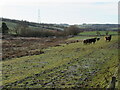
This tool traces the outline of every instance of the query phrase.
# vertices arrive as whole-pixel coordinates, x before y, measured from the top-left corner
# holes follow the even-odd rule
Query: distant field
[[[88,32],[83,32],[78,35],[98,35],[96,33],[98,32],[96,31],[86,31]],[[108,31],[108,34],[118,34],[118,32],[116,31]],[[106,35],[106,31],[98,31],[101,35]]]
[[[2,62],[3,64],[3,69],[2,67],[3,73],[3,85],[6,87],[11,87],[18,88],[22,87],[37,88],[63,88],[80,87],[84,87],[88,88],[92,87],[97,88],[95,87],[107,88],[111,79],[111,78],[117,70],[118,68],[118,36],[113,36],[111,41],[109,42],[104,41],[104,39],[102,36],[99,42],[98,40],[95,44],[85,45],[81,42],[72,43],[67,45],[68,44],[62,44],[58,46],[51,47],[44,49],[43,48],[44,53],[39,55],[26,56],[18,58],[10,59],[7,60]],[[87,38],[89,37],[84,37]]]
[[[40,24],[41,25],[37,24],[33,24],[35,25],[28,24],[29,29],[32,30],[63,30],[64,28],[58,25],[56,26],[51,25],[47,24],[44,25]],[[15,29],[17,27],[17,29],[21,27],[22,26],[19,27],[16,26],[18,25],[19,26],[19,23],[14,22],[12,21],[13,22],[9,21],[2,21],[5,22],[8,27],[10,31],[9,33],[14,34],[16,34]],[[19,20],[19,22],[20,22],[20,21]],[[22,22],[21,21],[21,23],[22,23]],[[44,27],[44,28],[43,29],[43,27]]]
[[[12,23],[8,21],[6,22],[5,22],[9,29],[14,29],[16,27],[16,23]]]
[[[82,40],[91,38],[95,38],[94,37],[82,36],[77,36],[67,39],[70,40]]]
[[[14,30],[17,25],[17,23],[6,21],[5,22],[9,29],[10,29]],[[34,30],[35,29],[41,29],[39,26],[39,28],[35,26],[29,26],[29,28]]]

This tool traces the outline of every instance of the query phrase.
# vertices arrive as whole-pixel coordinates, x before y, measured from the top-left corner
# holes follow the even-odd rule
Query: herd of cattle
[[[90,44],[95,43],[95,42],[100,40],[100,37],[96,37],[98,38],[92,38],[83,40],[83,43],[86,44]],[[67,45],[71,43],[81,42],[81,40],[71,40],[66,42]],[[105,41],[111,41],[111,37],[113,36],[110,35],[108,36],[106,36],[104,37]]]
[[[85,44],[89,44],[87,43],[91,44],[89,43],[94,43],[99,40],[101,39],[99,38],[90,38],[92,39],[87,39],[82,42]]]
[[[100,40],[100,38],[93,38],[89,39],[86,39],[82,42],[85,44],[95,43],[95,42]],[[103,38],[107,41],[111,41],[111,37],[113,36],[110,35],[108,36],[106,36]]]

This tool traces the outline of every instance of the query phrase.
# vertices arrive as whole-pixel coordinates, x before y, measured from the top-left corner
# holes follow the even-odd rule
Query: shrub
[[[66,34],[64,35],[76,35],[80,32],[80,28],[76,27],[78,26],[73,25],[65,29],[64,33]]]
[[[2,21],[2,32],[3,34],[7,34],[9,29],[4,21],[3,23]]]

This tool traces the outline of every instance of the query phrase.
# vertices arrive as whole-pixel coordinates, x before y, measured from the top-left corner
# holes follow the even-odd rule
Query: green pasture
[[[107,88],[111,79],[115,72],[118,68],[118,36],[113,36],[111,41],[109,42],[104,41],[103,37],[98,41],[94,44],[91,44],[85,45],[81,42],[73,43],[66,45],[67,44],[63,44],[60,46],[54,47],[50,47],[46,49],[43,49],[44,53],[39,55],[21,57],[19,58],[10,59],[2,62],[3,64],[2,63],[3,69],[2,67],[3,73],[3,86],[8,87],[20,88],[24,87],[35,88],[62,88],[81,87],[89,87],[87,88],[100,86],[102,88]],[[107,82],[106,80],[107,77]]]
[[[8,22],[5,22],[9,29],[14,29],[16,27],[16,23],[12,23],[7,21]]]
[[[91,38],[95,38],[94,37],[84,36],[77,36],[73,37],[66,40],[82,40]]]
[[[99,32],[101,36],[102,35],[106,35],[106,33],[107,31],[87,31],[79,33],[79,35],[97,35],[97,32]],[[119,33],[116,31],[109,31],[108,30],[108,35],[111,34],[115,34],[115,35]]]

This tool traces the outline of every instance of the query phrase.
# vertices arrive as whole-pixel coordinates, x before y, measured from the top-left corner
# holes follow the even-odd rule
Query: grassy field
[[[96,35],[97,31],[90,31],[88,32],[83,32],[78,35]],[[119,33],[116,31],[108,31],[108,34],[115,34],[115,35]],[[106,31],[98,31],[101,35],[106,35]]]
[[[75,36],[75,37],[67,39],[68,40],[82,40],[91,38],[95,38],[92,36],[93,37],[87,36]]]
[[[59,31],[64,30],[64,26],[60,26],[56,24],[55,25],[57,26],[55,26],[48,24],[39,24],[35,23],[37,24],[31,22],[30,21],[28,25],[27,23],[27,27],[29,27],[29,30],[34,30],[32,31],[37,30],[37,31],[40,30],[56,30],[54,31],[59,30],[61,30]],[[16,34],[16,30],[17,30],[22,27],[22,24],[19,23],[25,23],[21,21],[15,21],[17,22],[13,21],[4,20],[6,21],[4,21],[3,19],[3,22],[5,22],[9,29],[9,33],[8,31],[9,34],[14,34],[15,35]]]
[[[106,42],[103,37],[98,41],[95,44],[85,45],[81,42],[71,43],[67,45],[68,44],[62,44],[58,46],[49,47],[45,49],[41,49],[45,52],[42,54],[38,55],[26,56],[18,58],[9,59],[5,61],[2,62],[3,78],[3,86],[7,88],[9,87],[16,88],[23,88],[27,87],[32,88],[64,88],[79,87],[84,88],[82,87],[89,88],[95,87],[107,88],[110,82],[111,78],[118,69],[118,36],[113,36],[111,41],[110,42]],[[72,38],[70,39],[76,39],[74,38],[76,37]],[[79,37],[79,38],[83,38],[83,37]],[[118,77],[117,75],[117,79],[118,81]],[[89,38],[87,37],[85,37],[85,38]]]

